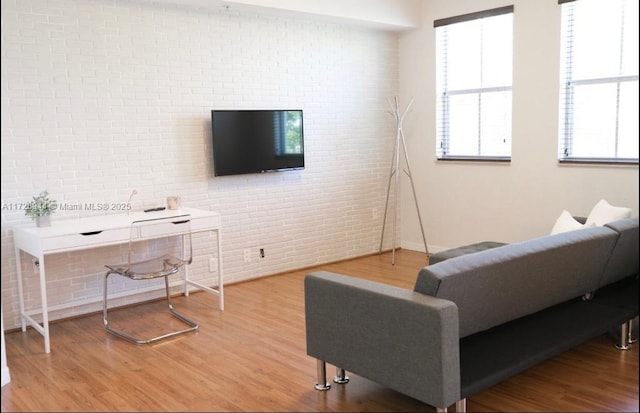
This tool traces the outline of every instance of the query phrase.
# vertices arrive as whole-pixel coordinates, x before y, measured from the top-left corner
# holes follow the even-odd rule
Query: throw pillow
[[[552,235],[574,230],[580,229],[586,226],[586,224],[584,225],[575,219],[573,217],[567,210],[563,210],[561,214],[555,223],[552,229],[551,234]]]
[[[601,226],[609,222],[617,220],[631,217],[632,212],[631,208],[611,206],[605,199],[598,201],[589,214],[585,223],[588,227],[590,225]]]

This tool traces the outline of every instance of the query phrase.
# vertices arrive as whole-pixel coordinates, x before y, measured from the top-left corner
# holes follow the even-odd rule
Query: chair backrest
[[[181,265],[189,265],[192,261],[192,243],[191,222],[189,213],[167,217],[152,217],[133,221],[131,225],[127,263],[127,268],[131,268],[133,263],[170,256],[180,261]],[[155,239],[154,243],[147,242]]]

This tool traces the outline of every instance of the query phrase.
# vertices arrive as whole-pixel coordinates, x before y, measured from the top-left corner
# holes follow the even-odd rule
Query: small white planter
[[[51,216],[49,215],[42,215],[44,216],[39,216],[35,217],[36,225],[38,227],[47,227],[51,225]]]

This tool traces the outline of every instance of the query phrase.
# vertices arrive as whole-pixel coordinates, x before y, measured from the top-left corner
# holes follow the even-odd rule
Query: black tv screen
[[[304,169],[303,114],[302,110],[211,110],[212,128],[214,175],[219,176],[268,172],[299,169]]]

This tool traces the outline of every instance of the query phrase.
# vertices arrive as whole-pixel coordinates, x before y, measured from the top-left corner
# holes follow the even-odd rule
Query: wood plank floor
[[[434,411],[432,407],[353,374],[348,385],[333,385],[329,392],[314,391],[316,364],[305,352],[303,278],[305,273],[318,269],[339,272],[411,289],[418,270],[426,261],[424,254],[399,249],[396,253],[396,265],[392,267],[390,254],[377,255],[225,286],[225,311],[217,311],[217,298],[203,292],[175,298],[175,307],[200,323],[199,331],[148,346],[136,346],[106,333],[102,326],[101,313],[51,324],[52,353],[44,354],[42,337],[31,329],[25,333],[13,331],[6,334],[6,350],[11,382],[2,388],[1,411],[170,411],[278,411],[285,412],[318,411]],[[467,411],[638,411],[638,343],[629,352],[613,349],[611,337],[602,336],[544,363],[470,398],[467,405]],[[160,303],[155,302],[112,312],[111,323],[143,331],[168,323]],[[333,367],[329,366],[328,374],[333,375]]]

